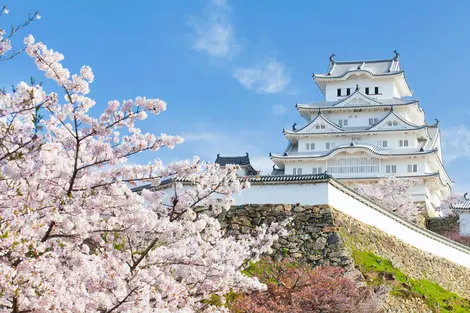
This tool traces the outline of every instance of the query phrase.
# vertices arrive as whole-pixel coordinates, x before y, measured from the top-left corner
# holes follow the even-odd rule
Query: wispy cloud
[[[458,126],[442,130],[442,136],[443,152],[446,162],[451,162],[456,160],[460,158],[470,158],[470,128],[463,125]]]
[[[212,1],[205,10],[203,16],[198,18],[193,18],[190,22],[191,27],[194,29],[195,35],[192,47],[196,50],[205,52],[212,56],[219,57],[230,58],[238,54],[240,50],[240,46],[236,41],[234,35],[234,29],[230,19],[230,11],[231,9],[225,0],[212,0]]]
[[[281,104],[274,104],[272,108],[274,116],[275,115],[284,115],[286,113],[287,109],[285,105]]]
[[[290,76],[284,65],[274,59],[271,59],[263,64],[259,64],[252,67],[248,67],[236,68],[233,75],[246,89],[255,91],[261,93],[277,93],[283,91],[290,81]]]

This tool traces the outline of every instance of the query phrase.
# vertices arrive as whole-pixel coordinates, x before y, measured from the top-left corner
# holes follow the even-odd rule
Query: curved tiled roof
[[[457,203],[449,205],[451,209],[462,210],[470,210],[470,200],[464,200]]]
[[[330,62],[329,68],[327,74],[318,74],[313,77],[320,78],[337,78],[342,77],[351,72],[357,72],[361,71],[369,73],[374,76],[391,75],[403,72],[400,67],[398,58],[392,58],[394,59],[377,60],[355,61],[334,61]]]
[[[303,127],[292,132],[296,133],[306,128],[317,121],[317,119],[321,119],[334,128],[339,130],[342,131],[342,129],[340,126],[326,118],[320,111],[317,116]],[[286,132],[291,132],[283,128],[283,133]]]
[[[215,162],[216,163],[222,166],[229,165],[227,164],[245,165],[249,165],[250,163],[250,161],[248,153],[247,152],[245,156],[222,157],[221,158],[220,154],[218,154],[216,159]]]
[[[225,166],[229,164],[239,165],[246,169],[246,173],[249,175],[256,175],[257,171],[254,169],[250,162],[249,155],[247,152],[245,156],[222,157],[218,153],[215,163],[221,165],[221,166]]]
[[[294,135],[313,134],[334,134],[338,132],[316,132],[300,133],[300,131],[304,129],[313,123],[317,120],[319,116],[328,123],[332,126],[341,131],[341,133],[356,133],[374,131],[405,131],[411,129],[373,129],[384,121],[390,116],[393,115],[399,120],[406,125],[412,128],[411,130],[416,130],[423,129],[429,126],[425,125],[416,125],[409,122],[403,118],[399,115],[392,109],[388,114],[379,121],[370,126],[360,127],[342,127],[332,122],[320,113],[318,116],[303,127],[297,130],[293,131],[283,129],[284,134]]]
[[[341,134],[359,134],[373,132],[395,132],[406,131],[426,129],[429,125],[424,125],[420,126],[415,127],[417,128],[411,129],[384,129],[370,130],[371,126],[361,127],[344,127],[340,130],[342,130]],[[311,134],[320,135],[328,135],[339,134],[339,132],[320,132],[298,133],[297,131],[283,130],[283,133],[289,135],[313,135]],[[376,124],[372,125],[373,126]],[[433,138],[435,137],[430,137]]]
[[[376,104],[372,105],[351,105],[339,106],[337,105],[349,98],[345,98],[338,101],[324,101],[308,104],[296,104],[296,108],[299,110],[306,109],[306,110],[311,109],[320,109],[329,108],[327,109],[336,108],[363,108],[372,107],[393,106],[401,106],[414,104],[418,102],[418,100],[412,99],[393,98],[387,99],[373,99]]]
[[[271,183],[282,182],[286,183],[290,182],[309,181],[313,181],[328,180],[333,179],[331,175],[324,173],[319,174],[293,175],[251,175],[244,177],[239,177],[239,181],[248,181],[252,183],[263,182]],[[130,189],[134,192],[139,192],[145,189],[157,189],[164,188],[176,180],[173,178],[169,178],[161,181],[160,185],[154,185],[148,184],[141,186]],[[191,179],[178,179],[177,182],[186,183],[190,184],[193,183]]]
[[[413,124],[410,122],[404,119],[404,118],[394,112],[393,107],[388,114],[383,118],[379,121],[370,127],[368,130],[372,130],[379,125],[384,121],[390,117],[392,115],[398,119],[403,123],[406,125],[415,129],[426,125],[421,125],[421,126]]]
[[[294,153],[281,156],[276,154],[270,154],[270,158],[287,159],[310,158],[320,158],[328,156],[332,154],[337,151],[345,149],[349,150],[352,149],[364,149],[369,151],[377,155],[390,156],[422,155],[433,153],[437,151],[437,149],[434,149],[421,151],[418,149],[389,149],[370,144],[355,144],[352,146],[349,144],[344,144],[336,147],[328,151],[324,151],[324,154],[313,155],[309,152],[310,153]]]

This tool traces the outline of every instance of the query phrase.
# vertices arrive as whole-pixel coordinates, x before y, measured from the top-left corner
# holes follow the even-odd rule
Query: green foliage
[[[434,312],[445,313],[455,312],[462,313],[470,312],[470,301],[461,297],[456,294],[446,290],[437,284],[428,280],[422,279],[416,280],[409,277],[398,269],[394,267],[390,260],[385,259],[368,252],[353,250],[353,256],[356,265],[365,276],[371,278],[370,283],[375,284],[380,284],[387,281],[393,285],[391,294],[395,296],[407,297],[412,295],[422,297],[430,308],[432,308]]]
[[[211,305],[218,307],[225,307],[230,308],[233,302],[237,300],[241,295],[237,293],[230,291],[230,292],[224,295],[223,297],[225,301],[225,303],[223,303],[222,298],[221,296],[215,294],[211,295],[209,299],[207,299],[203,300],[203,303]]]

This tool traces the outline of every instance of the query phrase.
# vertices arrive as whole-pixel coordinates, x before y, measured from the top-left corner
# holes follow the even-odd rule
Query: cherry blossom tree
[[[157,159],[147,165],[129,165],[128,159],[144,151],[157,151],[162,148],[172,148],[183,139],[165,134],[143,133],[136,125],[150,115],[157,115],[166,109],[165,101],[143,97],[122,101],[109,101],[103,113],[96,118],[88,113],[96,102],[88,96],[94,77],[91,67],[83,66],[75,75],[62,65],[63,55],[49,48],[29,35],[24,41],[25,50],[45,76],[57,84],[59,92],[48,92],[39,84],[20,82],[11,92],[3,91],[0,96],[0,312],[100,312],[226,312],[225,308],[209,306],[204,299],[232,291],[264,290],[265,285],[240,273],[249,260],[255,260],[268,250],[282,228],[274,222],[269,228],[261,227],[255,233],[237,240],[225,234],[216,217],[233,204],[232,194],[246,188],[250,185],[236,176],[237,166],[220,167],[202,162],[197,158],[165,166]],[[162,191],[146,189],[140,193],[132,192],[130,186],[142,183],[157,185],[165,177],[173,177],[175,194],[171,206],[163,203],[165,195]],[[3,36],[1,55],[10,50]],[[190,180],[194,186],[185,189],[180,182]]]
[[[410,221],[415,222],[418,215],[424,211],[424,207],[421,207],[414,202],[411,192],[412,187],[420,183],[420,179],[388,177],[390,178],[385,178],[371,184],[357,184],[354,189],[360,194],[389,210],[394,212]]]

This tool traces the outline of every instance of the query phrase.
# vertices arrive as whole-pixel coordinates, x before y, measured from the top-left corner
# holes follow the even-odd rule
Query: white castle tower
[[[435,206],[440,205],[440,200],[450,195],[452,183],[444,167],[441,146],[441,138],[437,119],[435,124],[429,126],[425,121],[425,115],[417,100],[409,99],[412,94],[400,65],[398,52],[394,51],[395,57],[391,59],[366,61],[335,61],[332,54],[327,74],[313,74],[314,81],[325,96],[325,101],[308,104],[297,104],[296,108],[306,121],[306,125],[298,129],[294,123],[292,130],[282,130],[289,143],[283,154],[270,154],[271,160],[280,168],[273,171],[273,175],[301,175],[322,173],[326,172],[349,185],[353,185],[358,182],[370,182],[387,176],[421,178],[423,183],[412,190],[415,201],[424,201]]]

